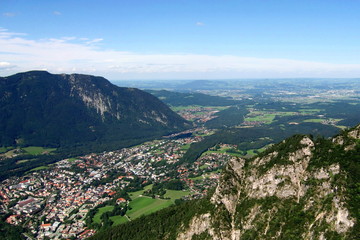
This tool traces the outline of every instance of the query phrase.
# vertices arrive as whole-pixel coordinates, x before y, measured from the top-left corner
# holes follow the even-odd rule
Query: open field
[[[68,161],[69,162],[71,163],[77,160],[77,158],[69,158]]]
[[[1,147],[0,150],[0,154],[4,154],[5,157],[9,158],[13,157],[17,155],[25,155],[23,154],[38,155],[48,153],[50,153],[56,150],[56,148],[46,148],[34,146],[28,146],[30,147],[18,148],[14,149],[13,147]]]
[[[181,145],[181,150],[188,150],[189,149],[191,144],[186,144],[182,146]]]
[[[192,193],[189,191],[170,190],[166,190],[166,194],[163,196],[166,198],[170,198],[170,201],[174,203],[176,199],[180,199],[181,197],[186,196]]]
[[[308,122],[319,123],[323,122],[325,119],[307,119],[305,120],[304,121],[304,122]]]
[[[143,215],[147,215],[167,207],[173,204],[172,200],[155,199],[148,197],[139,197],[131,201],[129,205],[132,209],[127,211],[126,215],[133,219],[137,218]]]
[[[42,170],[50,168],[47,166],[41,166],[34,168],[28,171],[31,172]]]
[[[174,203],[176,199],[180,199],[182,197],[190,194],[189,191],[166,190],[165,198],[171,198],[169,199],[160,199],[143,196],[142,195],[144,191],[152,188],[152,184],[147,186],[142,190],[134,192],[128,193],[132,200],[129,204],[131,210],[127,211],[126,215],[132,219],[138,218],[143,215],[147,215],[162,209],[168,207]],[[127,219],[119,218],[119,216],[116,216],[117,225],[127,221]]]
[[[15,163],[18,164],[24,163],[29,161],[29,159],[22,159],[24,160],[20,160]]]
[[[298,114],[297,112],[293,112],[285,111],[284,112],[278,111],[271,112],[265,111],[254,111],[245,116],[245,117],[244,121],[255,122],[264,122],[265,124],[269,124],[273,122],[274,118],[277,116],[281,117],[288,116],[292,116]],[[299,110],[302,114],[313,114],[321,110],[315,109],[301,109],[301,111]]]
[[[47,153],[49,153],[56,150],[56,148],[45,148],[41,147],[32,146],[23,148],[21,148],[29,154],[33,155],[37,155]]]
[[[13,147],[0,147],[0,154],[3,153],[7,153],[5,152],[9,151],[13,149]]]
[[[252,114],[245,117],[244,121],[253,122],[264,122],[266,124],[270,124],[278,114],[271,114],[265,113],[253,114],[252,112]]]
[[[196,181],[197,180],[201,180],[205,178],[205,177],[206,176],[203,175],[199,176],[191,178],[189,179]]]
[[[237,157],[244,157],[248,158],[253,156],[264,151],[264,149],[265,151],[267,146],[264,147],[259,149],[251,149],[247,151],[245,157],[242,152],[228,152],[226,151],[231,149],[230,148],[222,149],[216,151],[212,150],[207,151],[202,154],[201,156],[203,156],[214,153],[221,154],[226,154]]]
[[[4,155],[5,157],[10,158],[15,156],[19,153],[17,153],[18,149],[12,149],[10,150],[5,152]]]
[[[201,155],[201,157],[204,156],[215,153],[218,154],[222,154],[227,153],[223,150],[219,150],[217,151],[213,150],[209,150],[205,152]]]
[[[306,122],[319,123],[327,124],[331,124],[341,129],[345,129],[347,128],[346,126],[338,125],[337,123],[342,120],[344,119],[335,119],[329,118],[331,119],[319,118],[314,118],[312,119],[307,119],[302,122]]]
[[[222,148],[218,150],[209,150],[203,153],[201,156],[205,156],[213,153],[220,154],[226,154],[237,157],[241,157],[242,156],[241,152],[227,152],[232,149],[230,148]]]
[[[114,226],[124,223],[128,222],[128,218],[127,220],[126,216],[116,215],[118,216],[114,216],[110,217],[111,218],[109,219],[113,221],[113,225],[111,226]]]
[[[93,218],[93,222],[98,223],[102,222],[101,221],[101,218],[102,214],[106,212],[111,211],[114,209],[114,206],[104,206],[106,207],[99,208],[98,211]]]
[[[301,109],[298,110],[298,111],[304,114],[316,114],[316,113],[321,111],[321,109],[314,109],[308,108],[310,109],[303,108]]]
[[[144,191],[152,188],[153,184],[151,184],[146,186],[145,185],[144,190],[140,190],[135,192],[130,192],[128,193],[131,198],[132,200],[133,198],[133,200],[137,198],[141,195],[142,195]]]
[[[130,192],[129,194],[132,199],[129,204],[129,209],[131,209],[126,212],[126,216],[119,215],[110,217],[113,222],[113,226],[128,222],[127,215],[131,219],[135,219],[143,215],[147,215],[162,209],[168,207],[173,204],[174,204],[175,200],[190,194],[190,192],[186,191],[166,190],[165,198],[171,198],[169,199],[160,199],[143,196],[142,195],[144,191],[152,188],[152,184],[147,186],[142,190],[134,192]],[[97,223],[101,223],[101,217],[103,213],[114,210],[114,206],[109,205],[98,209],[98,211],[93,218],[93,222]]]

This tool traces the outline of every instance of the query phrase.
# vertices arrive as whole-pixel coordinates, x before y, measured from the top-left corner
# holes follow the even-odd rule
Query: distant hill
[[[179,88],[185,89],[198,90],[213,90],[215,85],[217,85],[218,88],[223,88],[221,87],[227,86],[227,83],[218,81],[204,80],[196,80],[189,82],[179,86]]]
[[[187,106],[191,105],[208,106],[229,106],[239,104],[243,101],[234,100],[223,97],[207,95],[205,94],[193,92],[191,93],[184,93],[162,90],[145,90],[152,94],[160,99],[165,103],[172,106]]]
[[[134,88],[127,88],[117,87],[104,78],[87,75],[75,74],[53,74],[43,71],[31,71],[0,78],[0,146],[17,145],[30,145],[59,147],[81,145],[111,144],[115,145],[126,142],[131,142],[135,139],[140,139],[158,136],[187,128],[189,124],[158,99],[150,94]]]

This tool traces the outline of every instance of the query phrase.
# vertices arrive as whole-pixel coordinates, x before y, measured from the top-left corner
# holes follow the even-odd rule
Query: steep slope
[[[189,124],[155,97],[138,89],[117,87],[102,77],[76,74],[66,75],[56,75],[41,71],[30,71],[32,72],[21,73],[8,77],[0,78],[0,133],[0,145],[13,145],[14,143],[32,145],[70,146],[76,144],[81,144],[95,141],[99,143],[112,142],[129,139],[143,138],[157,136],[186,128]]]
[[[121,225],[111,231],[94,237],[94,239],[125,239],[124,236],[133,236],[132,239],[140,239],[146,235],[150,239],[298,239],[359,239],[360,195],[360,125],[355,128],[345,132],[331,139],[314,139],[310,136],[302,135],[296,135],[274,146],[260,155],[249,160],[235,158],[229,162],[223,172],[215,192],[206,199],[190,202],[161,211],[156,214],[127,224]],[[142,234],[144,230],[147,235]]]
[[[360,126],[331,140],[322,140],[315,141],[308,136],[297,135],[286,140],[249,162],[242,159],[235,159],[228,163],[211,201],[215,206],[215,211],[194,217],[183,233],[179,234],[178,239],[189,239],[196,234],[205,233],[213,239],[339,239],[343,238],[352,239],[358,234],[359,200],[359,192]],[[198,223],[206,227],[199,228]],[[200,222],[199,219],[207,219]]]

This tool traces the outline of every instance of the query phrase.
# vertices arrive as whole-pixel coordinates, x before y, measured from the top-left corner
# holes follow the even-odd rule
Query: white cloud
[[[0,69],[6,69],[14,67],[13,65],[8,62],[0,62]]]
[[[202,22],[196,22],[196,25],[199,26],[203,26],[206,25]]]
[[[19,33],[9,32],[8,29],[7,29],[0,27],[0,38],[8,38],[18,36],[24,36],[27,34],[23,33]]]
[[[68,37],[36,40],[28,39],[25,34],[12,33],[0,27],[0,60],[3,64],[1,74],[3,76],[12,74],[21,71],[27,71],[35,69],[45,69],[54,73],[70,73],[74,72],[104,76],[111,79],[124,79],[136,78],[151,79],[158,78],[173,79],[196,78],[210,79],[223,78],[252,78],[293,77],[360,77],[360,64],[336,64],[300,61],[285,59],[269,59],[255,58],[227,55],[220,56],[193,54],[148,54],[134,53],[122,51],[101,49],[95,43],[102,42],[102,38],[90,39],[86,38]]]
[[[101,38],[95,38],[97,39],[89,40],[85,43],[90,44],[98,43],[104,40]]]
[[[8,62],[0,62],[0,71],[4,71],[4,72],[8,71],[12,71],[11,70],[16,68],[16,65],[14,65]]]
[[[62,15],[62,13],[58,11],[54,11],[53,14],[55,15],[59,15],[57,16]]]

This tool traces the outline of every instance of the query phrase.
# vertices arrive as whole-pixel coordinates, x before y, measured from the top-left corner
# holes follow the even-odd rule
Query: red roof
[[[108,193],[109,196],[112,196],[117,193],[114,191]]]
[[[27,199],[23,201],[19,201],[18,203],[20,207],[22,207],[30,203],[35,201],[36,200],[32,198],[28,198],[30,199]]]

